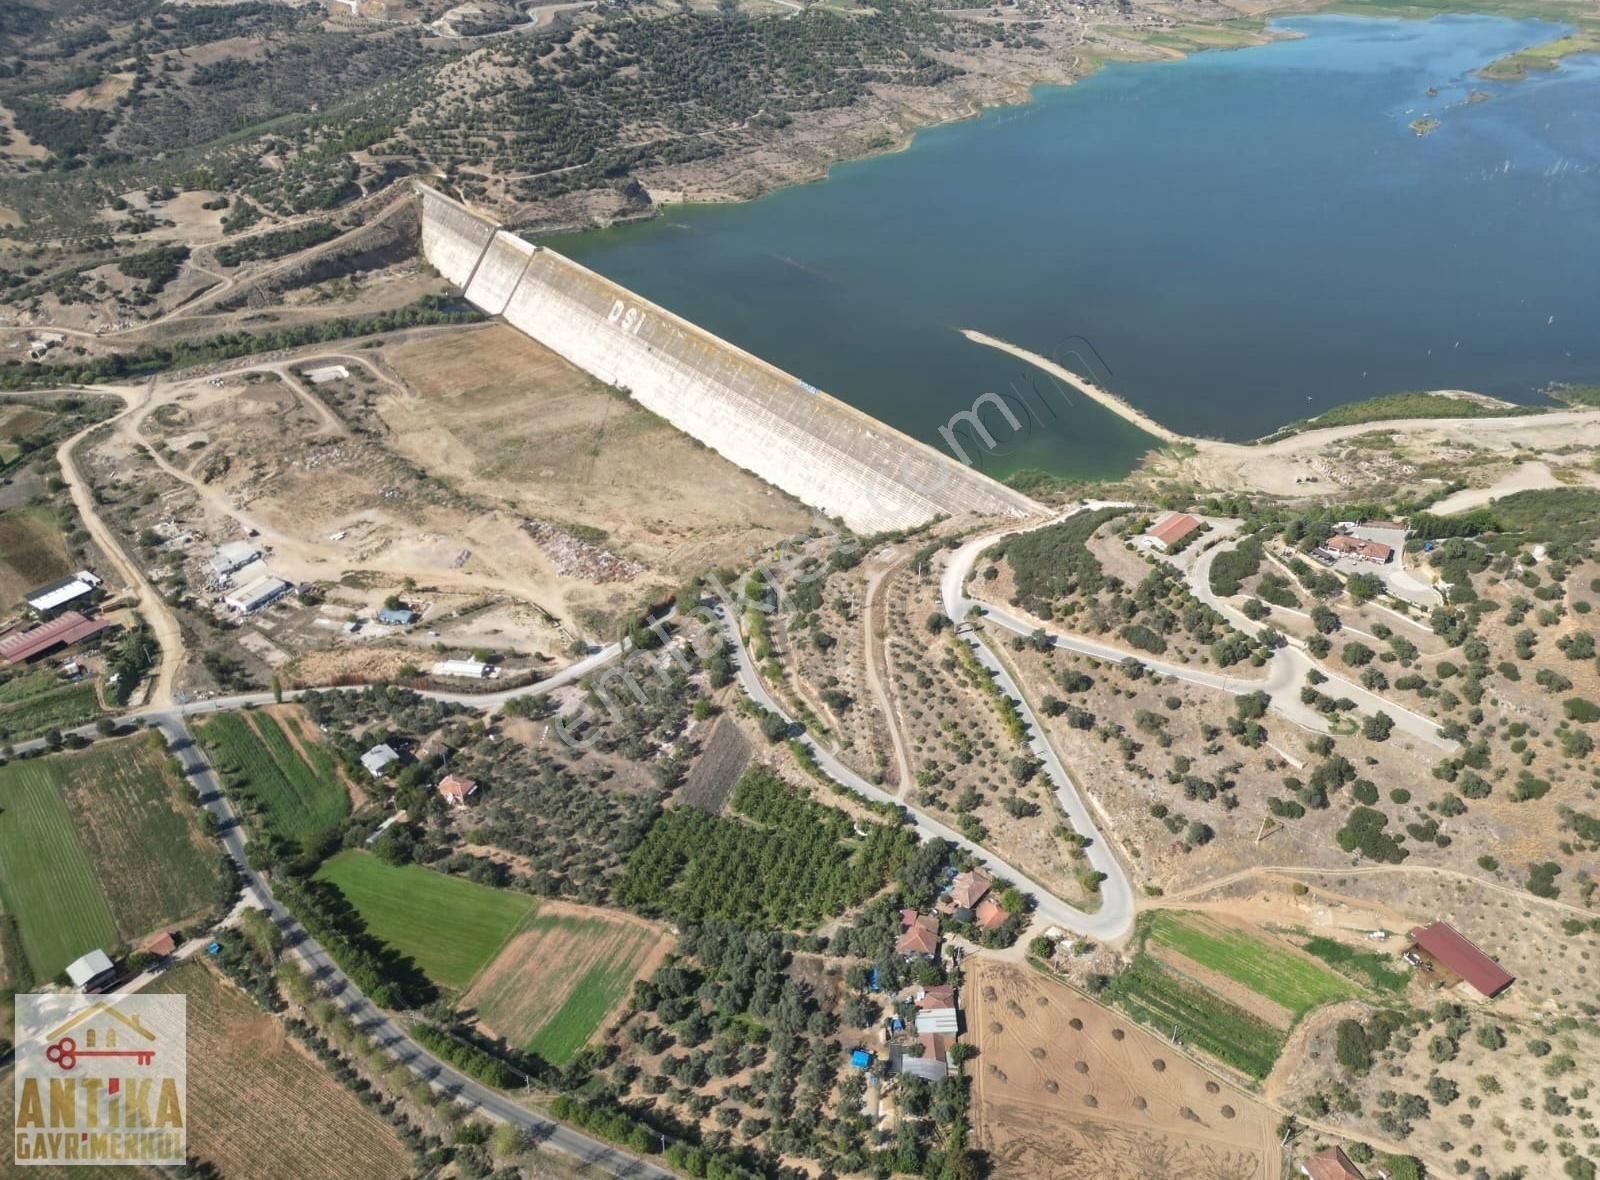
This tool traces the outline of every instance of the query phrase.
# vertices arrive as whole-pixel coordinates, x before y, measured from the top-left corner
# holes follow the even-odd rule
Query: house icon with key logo
[[[126,1014],[111,1002],[100,1002],[85,1008],[47,1034],[46,1060],[64,1072],[75,1069],[80,1058],[126,1058],[141,1066],[153,1065],[156,1052],[154,1045],[157,1036],[145,1026],[139,1016]]]

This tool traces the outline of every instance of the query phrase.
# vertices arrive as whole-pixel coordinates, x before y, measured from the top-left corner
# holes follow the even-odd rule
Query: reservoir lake
[[[1474,72],[1504,54],[1560,36],[1562,27],[1538,21],[1452,15],[1419,22],[1315,15],[1273,22],[1294,39],[1164,63],[1114,63],[1074,86],[1036,89],[1033,102],[920,132],[906,151],[836,166],[826,181],[783,189],[750,203],[668,206],[652,221],[542,241],[854,406],[948,452],[940,428],[987,393],[1000,394],[1024,428],[1014,433],[988,398],[993,450],[959,429],[969,459],[998,477],[1026,468],[1091,479],[1123,475],[1153,440],[1028,364],[960,336],[969,327],[1060,361],[1182,433],[1244,441],[1341,403],[1409,389],[1467,389],[1536,404],[1550,382],[1600,383],[1600,56],[1576,57],[1517,82],[1486,81]],[[1426,136],[1409,126],[1424,117],[1439,121]]]

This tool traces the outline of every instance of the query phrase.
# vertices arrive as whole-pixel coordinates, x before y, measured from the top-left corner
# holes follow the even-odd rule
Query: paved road
[[[1091,862],[1109,877],[1102,885],[1102,908],[1092,915],[1071,906],[996,855],[899,798],[866,781],[815,742],[808,734],[799,739],[827,775],[869,799],[903,808],[912,818],[912,825],[924,838],[940,838],[969,852],[995,876],[1010,879],[1020,891],[1032,893],[1036,903],[1035,916],[1051,924],[1101,939],[1118,939],[1131,928],[1133,917],[1131,893],[1127,880],[1074,794],[1073,823],[1094,841],[1089,850]],[[711,609],[736,658],[739,682],[745,693],[763,707],[793,723],[794,719],[778,704],[764,684],[725,605],[718,603]],[[1042,738],[1035,738],[1034,748],[1053,776],[1065,777],[1058,760]],[[1043,732],[1029,715],[1025,714],[1037,735]]]
[[[245,894],[264,910],[283,934],[288,953],[299,960],[319,987],[332,997],[351,1019],[414,1073],[493,1120],[517,1124],[530,1133],[543,1147],[564,1153],[614,1176],[668,1180],[673,1174],[524,1108],[448,1066],[415,1042],[348,979],[327,953],[273,897],[269,884],[248,864],[245,833],[201,747],[193,741],[181,713],[170,711],[148,715],[148,720],[161,731],[218,824],[223,845],[239,869]]]

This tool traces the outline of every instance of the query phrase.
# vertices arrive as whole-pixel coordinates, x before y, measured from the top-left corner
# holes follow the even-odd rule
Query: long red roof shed
[[[75,611],[68,611],[49,622],[25,632],[9,635],[0,641],[0,660],[12,663],[26,662],[60,647],[69,646],[108,629],[112,625],[104,619],[90,619]]]
[[[1458,976],[1486,998],[1495,997],[1515,980],[1513,976],[1447,923],[1435,922],[1429,926],[1414,928],[1410,933],[1413,943],[1443,966]]]

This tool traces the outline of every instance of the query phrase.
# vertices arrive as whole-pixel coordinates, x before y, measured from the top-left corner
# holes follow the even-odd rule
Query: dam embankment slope
[[[626,391],[640,404],[741,467],[861,534],[913,527],[939,515],[977,514],[1028,517],[1046,510],[1030,498],[876,420],[561,255],[526,242],[426,185],[419,185],[423,255],[481,311],[498,316],[595,378]]]

